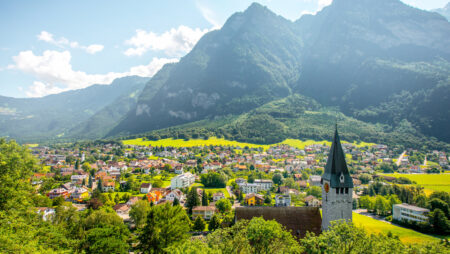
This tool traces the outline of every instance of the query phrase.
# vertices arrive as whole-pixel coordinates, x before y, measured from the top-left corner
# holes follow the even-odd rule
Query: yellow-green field
[[[203,187],[208,194],[209,193],[213,194],[217,192],[222,192],[226,198],[229,198],[230,196],[226,188],[204,188],[204,186],[203,184],[199,183],[195,183],[190,187],[195,187],[202,188],[203,190]]]
[[[393,235],[398,235],[400,240],[405,243],[419,243],[431,241],[436,241],[440,240],[440,239],[427,235],[417,232],[413,230],[400,227],[390,224],[386,222],[376,220],[367,216],[361,215],[362,214],[353,213],[353,221],[355,225],[361,227],[365,228],[368,233],[374,233],[378,234],[381,233],[386,234],[390,231]]]
[[[444,173],[446,174],[403,174],[396,173],[392,174],[384,174],[388,176],[399,177],[404,177],[416,182],[417,184],[425,188],[425,192],[428,196],[432,191],[443,191],[450,192],[450,174]]]
[[[282,142],[270,145],[262,145],[226,140],[222,138],[211,137],[207,140],[201,139],[193,139],[186,141],[182,139],[163,139],[155,141],[148,140],[144,140],[141,138],[126,140],[122,141],[124,145],[154,146],[179,147],[186,147],[209,146],[211,145],[216,146],[226,146],[243,147],[258,148],[262,148],[266,150],[271,146],[281,144],[285,144],[300,149],[304,149],[306,146],[316,144],[324,144],[329,145],[332,143],[328,141],[319,141],[309,140],[303,141],[295,139],[287,139]],[[368,143],[362,142],[358,144],[354,142],[354,144],[359,147],[376,145],[373,143]]]
[[[38,144],[24,144],[28,147],[31,148],[37,147],[40,145]]]

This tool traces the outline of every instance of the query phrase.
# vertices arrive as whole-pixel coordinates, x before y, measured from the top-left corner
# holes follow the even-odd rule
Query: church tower
[[[328,230],[331,221],[344,219],[350,221],[352,220],[352,204],[353,182],[348,170],[345,159],[345,155],[342,148],[336,125],[336,128],[324,173],[322,177],[322,230]]]

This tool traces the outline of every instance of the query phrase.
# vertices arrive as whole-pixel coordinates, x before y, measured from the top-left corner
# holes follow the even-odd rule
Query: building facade
[[[193,184],[195,181],[195,176],[192,174],[188,172],[180,175],[178,175],[176,176],[171,179],[171,189],[184,188],[186,188]]]
[[[427,215],[430,211],[431,210],[427,209],[407,204],[397,204],[393,206],[393,219],[396,220],[400,221],[405,220],[411,222],[413,221],[418,222],[428,222],[428,218]]]

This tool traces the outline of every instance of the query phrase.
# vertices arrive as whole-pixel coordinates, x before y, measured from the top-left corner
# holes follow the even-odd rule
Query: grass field
[[[196,187],[204,189],[205,189],[206,192],[213,194],[217,192],[221,192],[224,193],[225,197],[227,198],[231,197],[226,189],[227,188],[204,188],[204,186],[203,184],[199,183],[195,183],[190,187]]]
[[[353,212],[353,221],[356,226],[364,227],[368,233],[377,233],[375,234],[381,233],[386,234],[390,231],[393,235],[398,235],[400,240],[405,243],[419,243],[431,241],[438,241],[439,239],[434,237],[417,232],[413,230],[400,227],[390,224],[386,222],[376,220],[367,216],[361,215]]]
[[[271,146],[281,144],[285,144],[299,149],[303,149],[307,146],[315,144],[322,144],[331,145],[331,142],[327,141],[320,141],[308,140],[304,141],[295,139],[287,139],[282,142],[270,145],[262,145],[233,141],[212,137],[207,140],[201,139],[193,139],[186,141],[182,139],[163,139],[155,141],[148,140],[144,140],[141,138],[126,140],[122,141],[124,145],[152,146],[180,147],[186,147],[209,146],[211,145],[216,146],[232,146],[237,147],[262,148],[266,150]],[[363,142],[359,143],[353,143],[359,147],[375,145],[374,143],[368,143]]]
[[[450,174],[403,174],[396,173],[392,174],[384,174],[388,176],[399,177],[404,177],[416,182],[416,183],[424,188],[427,195],[431,194],[432,191],[443,191],[450,192]]]

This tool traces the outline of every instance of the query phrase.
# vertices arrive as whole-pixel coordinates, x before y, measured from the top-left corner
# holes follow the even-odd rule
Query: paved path
[[[426,155],[424,161],[423,166],[427,166],[427,158]]]
[[[401,163],[401,161],[406,153],[406,151],[404,151],[399,157],[396,163],[397,167],[399,167]]]

